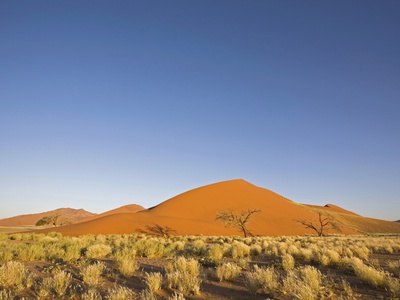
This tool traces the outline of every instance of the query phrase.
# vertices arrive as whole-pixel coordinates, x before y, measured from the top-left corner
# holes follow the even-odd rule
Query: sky
[[[400,17],[400,1],[339,0],[335,1],[239,1],[235,0],[155,1],[13,1],[0,1],[0,218],[46,211],[62,207],[82,208],[97,213],[134,203],[150,207],[188,190],[216,182],[239,178],[273,191],[297,202],[321,205],[331,203],[368,217],[390,220],[400,220]]]

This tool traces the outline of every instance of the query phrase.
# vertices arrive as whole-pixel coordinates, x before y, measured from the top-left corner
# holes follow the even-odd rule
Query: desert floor
[[[239,299],[397,299],[400,295],[400,236],[336,236],[322,237],[302,236],[241,238],[229,236],[184,236],[154,237],[143,235],[88,235],[76,237],[64,237],[58,233],[42,234],[24,233],[0,234],[0,299]]]

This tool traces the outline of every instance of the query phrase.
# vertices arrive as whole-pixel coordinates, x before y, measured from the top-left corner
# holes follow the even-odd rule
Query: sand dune
[[[353,212],[347,210],[335,205],[331,204],[326,204],[325,206],[321,206],[306,204],[303,205],[310,207],[311,208],[321,209],[328,212],[329,213],[333,212],[340,213],[348,214],[352,215],[359,216],[359,215]]]
[[[221,222],[215,220],[217,213],[222,210],[231,210],[237,214],[250,208],[261,209],[261,213],[255,214],[247,226],[254,235],[295,235],[314,234],[312,230],[306,228],[297,221],[302,220],[317,222],[319,213],[328,214],[341,226],[341,234],[376,233],[400,233],[400,223],[365,218],[335,205],[329,204],[323,206],[299,204],[267,189],[256,186],[241,179],[215,183],[188,191],[161,203],[155,207],[134,212],[127,212],[120,208],[103,214],[90,220],[67,226],[48,229],[47,232],[56,230],[66,235],[77,235],[89,233],[96,234],[118,234],[138,232],[145,230],[147,226],[157,225],[171,227],[178,235],[241,235],[241,232],[234,228],[225,228]],[[332,230],[326,233],[337,233]]]
[[[80,220],[89,217],[96,215],[83,209],[61,208],[55,210],[34,214],[30,214],[17,216],[9,218],[0,219],[0,226],[24,226],[35,225],[37,221],[46,216],[57,215],[61,216],[57,219],[57,224],[71,224],[75,223]]]
[[[114,214],[123,213],[135,213],[142,210],[145,210],[145,208],[139,205],[135,204],[130,204],[128,205],[122,206],[118,208],[99,214],[87,217],[87,218],[82,219],[77,222],[78,223],[89,221],[99,218]]]

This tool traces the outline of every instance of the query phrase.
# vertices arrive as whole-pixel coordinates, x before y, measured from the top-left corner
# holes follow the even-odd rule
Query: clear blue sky
[[[240,178],[274,191],[297,202],[321,205],[333,203],[366,216],[391,220],[400,218],[400,1],[147,1],[0,1],[0,218],[64,207],[82,208],[94,212],[101,212],[131,203],[150,207],[189,189],[219,181]]]

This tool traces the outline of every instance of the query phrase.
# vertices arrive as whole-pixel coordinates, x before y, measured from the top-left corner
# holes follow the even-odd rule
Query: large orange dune
[[[238,235],[242,233],[234,228],[227,228],[219,221],[214,218],[220,210],[232,211],[237,214],[252,208],[262,210],[253,216],[248,226],[253,235],[294,235],[313,234],[313,231],[300,224],[298,220],[317,222],[319,213],[327,213],[340,224],[342,234],[375,233],[400,233],[400,223],[365,218],[332,204],[325,206],[301,205],[267,189],[258,187],[241,179],[216,183],[191,190],[165,201],[154,207],[136,212],[112,212],[88,221],[66,226],[44,230],[44,232],[57,231],[67,235],[78,235],[90,233],[95,234],[125,234],[146,230],[146,226],[159,225],[163,227],[167,226],[174,230],[174,234],[185,235]],[[329,231],[326,233],[339,233],[333,231]]]

